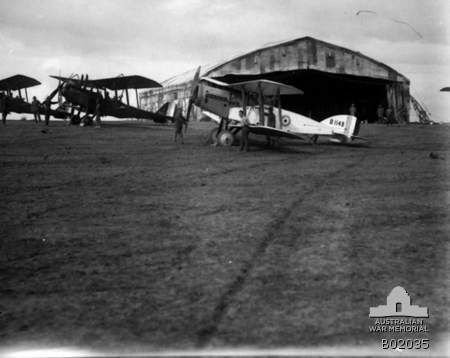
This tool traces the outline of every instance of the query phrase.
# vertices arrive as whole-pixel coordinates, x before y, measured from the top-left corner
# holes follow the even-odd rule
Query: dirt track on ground
[[[136,346],[175,348],[242,346],[271,347],[335,344],[362,345],[379,342],[381,336],[368,332],[369,307],[385,303],[387,293],[398,284],[408,289],[414,303],[430,307],[429,325],[433,339],[449,331],[449,252],[450,128],[446,126],[405,127],[363,126],[361,135],[370,138],[370,145],[356,147],[322,144],[315,146],[289,141],[274,150],[254,141],[248,154],[237,149],[205,146],[210,123],[191,124],[184,146],[172,143],[172,129],[168,126],[126,123],[105,124],[102,129],[71,127],[55,122],[46,131],[30,122],[9,122],[0,132],[1,253],[0,258],[1,301],[0,344],[9,346],[25,342],[105,348]],[[438,155],[437,159],[429,158],[430,151]]]

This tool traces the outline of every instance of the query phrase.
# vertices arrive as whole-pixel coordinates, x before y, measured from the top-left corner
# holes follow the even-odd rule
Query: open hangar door
[[[388,100],[387,89],[392,83],[388,81],[374,78],[340,74],[335,74],[314,70],[298,70],[294,71],[272,72],[255,75],[243,75],[229,74],[215,79],[230,83],[259,79],[265,79],[275,81],[294,86],[304,91],[304,95],[296,96],[281,96],[282,108],[308,116],[319,121],[336,114],[348,114],[350,106],[353,102],[357,109],[357,117],[361,120],[372,122],[377,121],[377,108],[380,104],[386,109]]]

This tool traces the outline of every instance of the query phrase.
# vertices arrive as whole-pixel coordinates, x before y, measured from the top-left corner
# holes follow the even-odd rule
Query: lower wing
[[[275,137],[284,137],[294,139],[298,139],[306,141],[308,140],[300,134],[295,133],[282,130],[271,127],[258,125],[250,125],[249,128],[250,133],[253,133],[259,135],[263,135]],[[242,128],[242,126],[231,126],[228,128]]]

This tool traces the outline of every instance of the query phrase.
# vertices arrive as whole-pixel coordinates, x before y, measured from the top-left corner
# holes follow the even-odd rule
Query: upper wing
[[[283,95],[302,95],[303,91],[295,87],[278,82],[262,79],[241,82],[233,83],[227,83],[210,78],[204,77],[200,80],[205,82],[214,87],[215,87],[239,91],[243,90],[247,92],[258,93],[260,88],[261,88],[263,95],[268,96],[273,96],[278,94]]]
[[[303,91],[295,87],[281,83],[273,81],[262,79],[255,80],[235,83],[229,85],[229,87],[238,90],[243,90],[247,92],[258,93],[260,89],[264,96],[274,96],[278,94],[283,95],[302,95]]]
[[[0,90],[17,90],[31,87],[42,84],[40,82],[33,78],[19,74],[2,80],[0,80]]]
[[[50,76],[53,78],[63,81],[63,82],[70,81],[85,85],[89,87],[94,87],[107,88],[112,90],[131,89],[138,89],[147,88],[162,87],[161,84],[151,79],[141,76],[135,75],[130,76],[124,76],[108,78],[93,80],[81,80],[77,78],[69,78],[58,76]]]
[[[147,88],[162,87],[161,84],[151,79],[141,76],[135,75],[130,76],[124,76],[109,78],[94,80],[87,80],[87,85],[92,84],[96,87],[104,87],[112,90],[131,89],[138,89]]]
[[[80,82],[81,84],[81,81],[75,78],[69,78],[60,76],[50,75],[49,77],[57,79],[60,81],[64,82],[71,81]]]
[[[206,82],[214,87],[223,88],[229,88],[231,85],[227,83],[210,78],[206,77],[203,77],[199,79],[202,82]]]

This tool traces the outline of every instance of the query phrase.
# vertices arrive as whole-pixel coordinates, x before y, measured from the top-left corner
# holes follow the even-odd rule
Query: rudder
[[[358,121],[356,117],[351,115],[334,115],[336,116],[329,117],[320,122],[328,125],[332,127],[335,134],[345,136],[348,140],[352,140],[352,136],[356,136],[359,132],[359,128]]]

